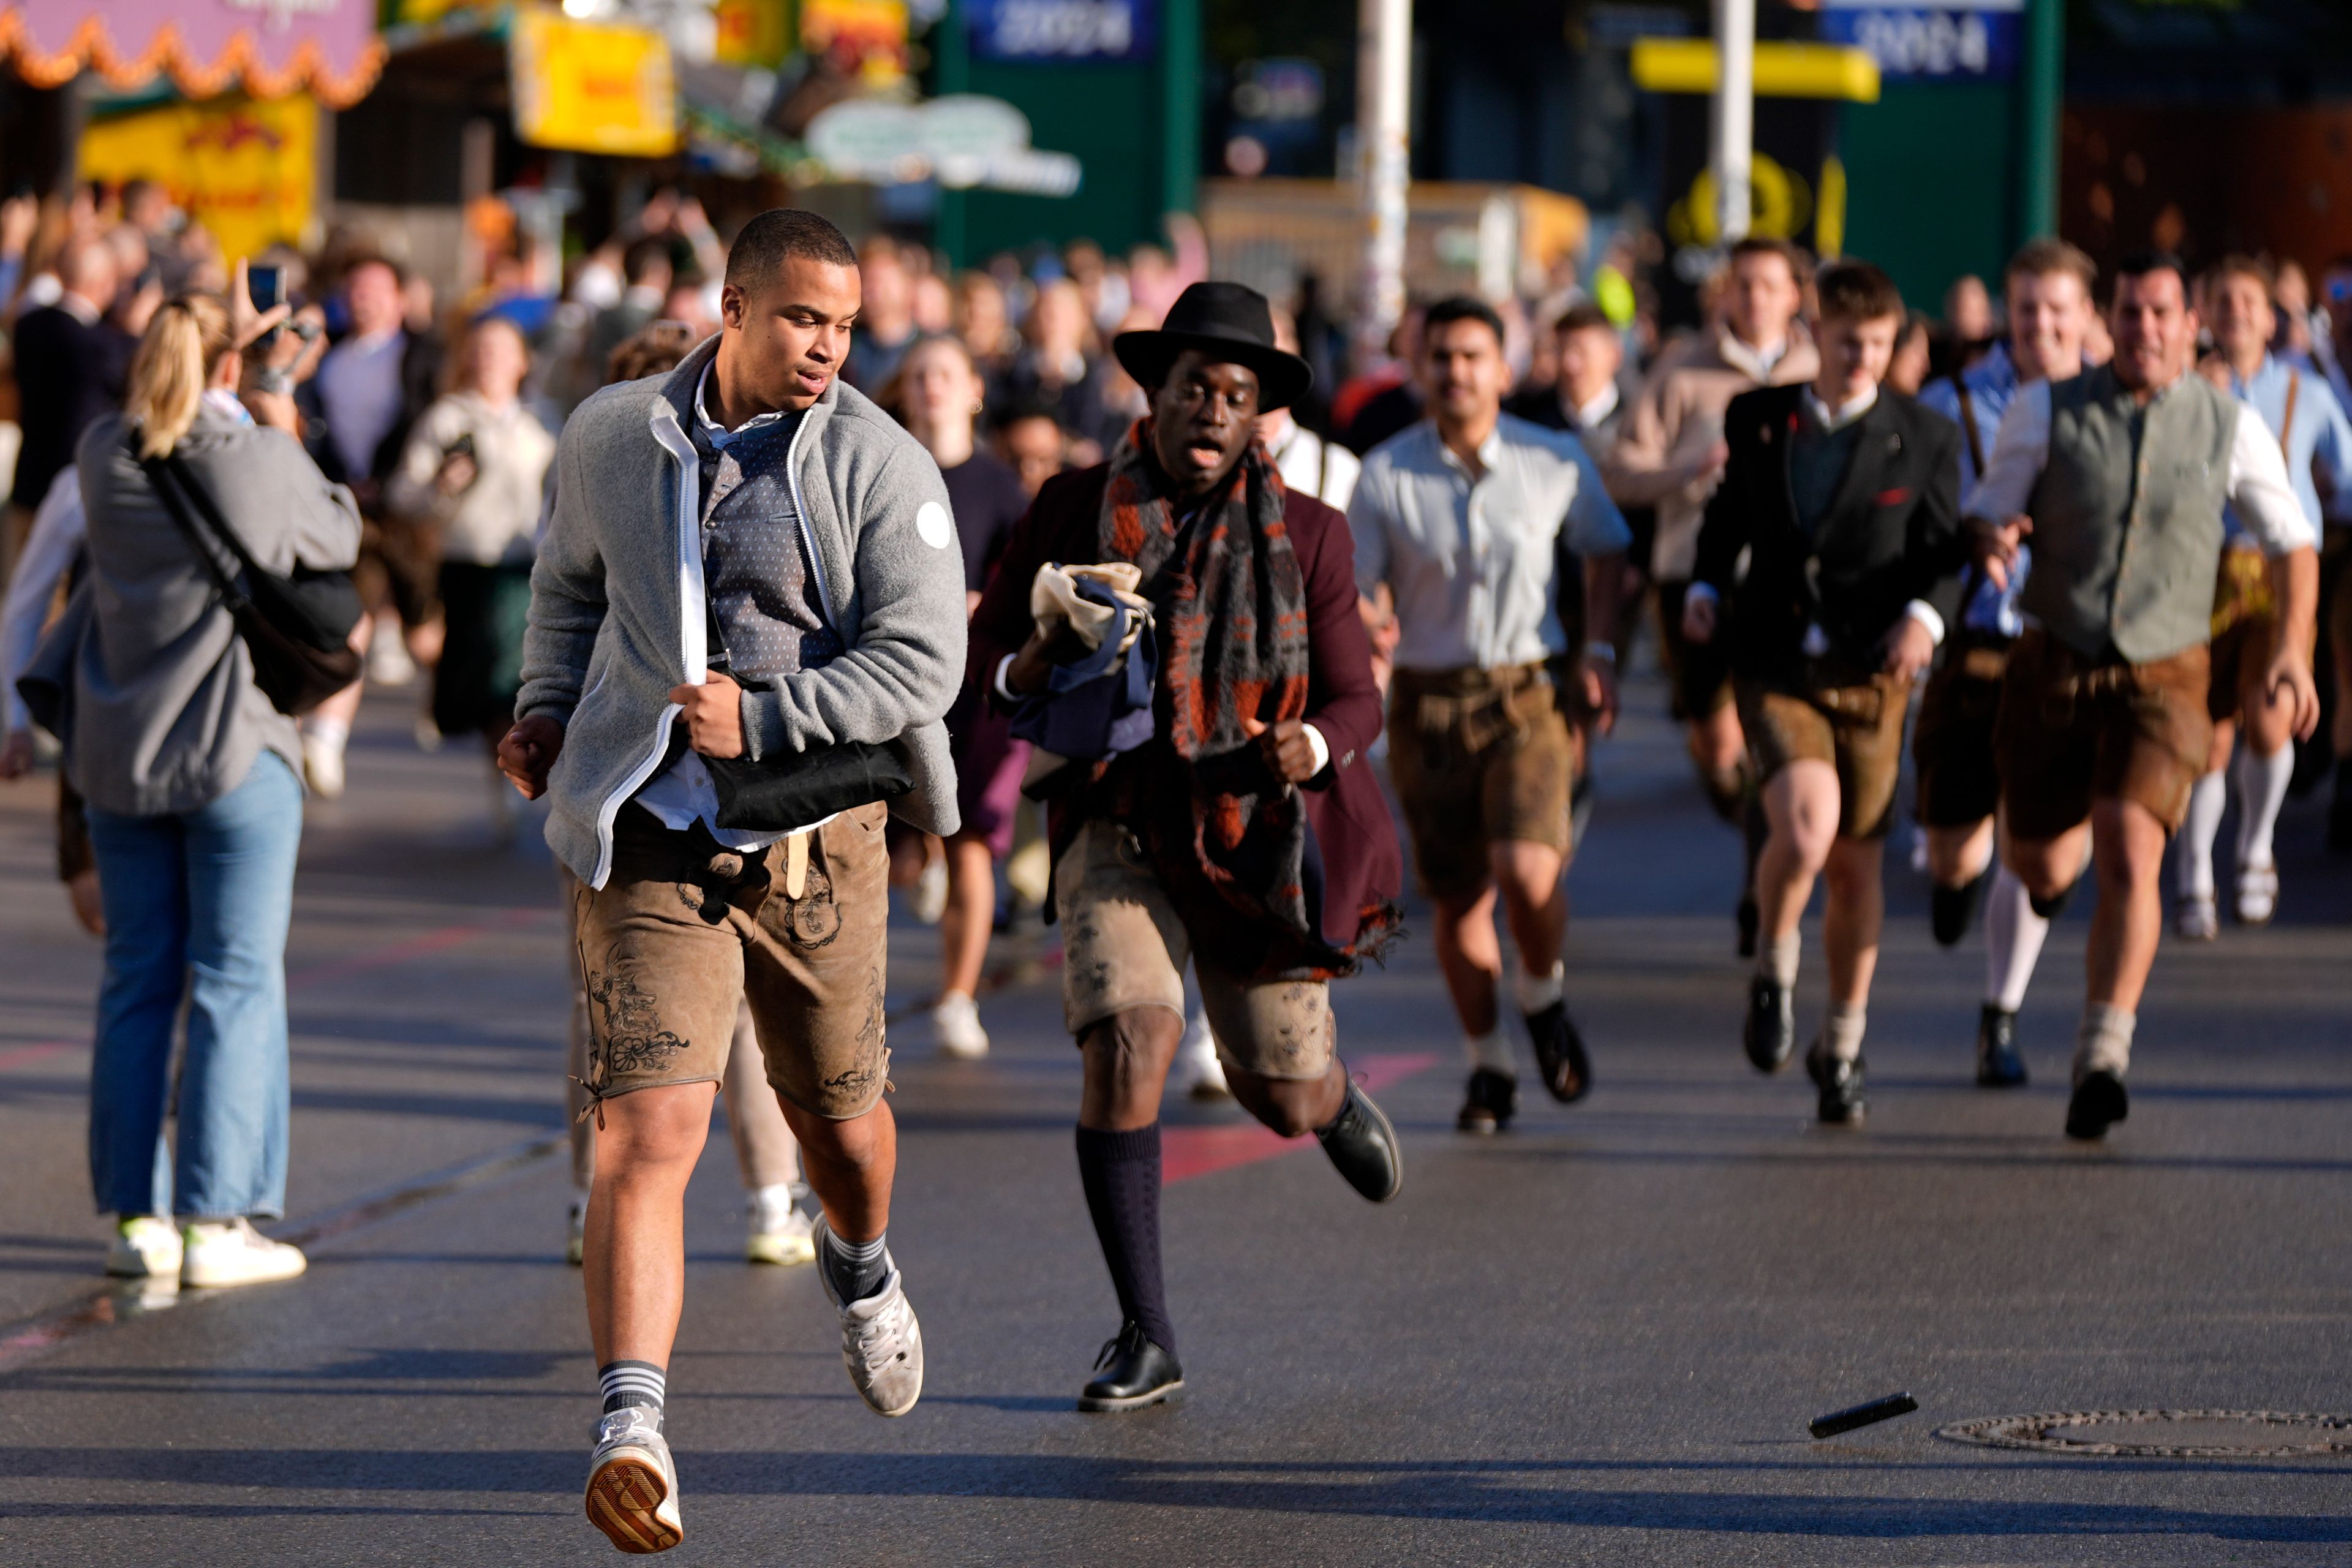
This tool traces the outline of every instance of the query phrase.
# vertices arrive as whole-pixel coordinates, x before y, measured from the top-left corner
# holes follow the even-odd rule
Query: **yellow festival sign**
[[[311,216],[316,183],[317,105],[307,94],[269,100],[220,100],[167,106],[90,121],[81,134],[78,168],[82,178],[115,183],[142,176],[161,182],[193,221],[214,236],[226,262],[256,254],[276,241],[299,244]]]
[[[572,20],[552,7],[525,6],[514,12],[509,46],[516,134],[523,142],[539,146],[625,156],[663,156],[676,151],[678,142],[675,76],[667,41],[658,34],[640,28]]]

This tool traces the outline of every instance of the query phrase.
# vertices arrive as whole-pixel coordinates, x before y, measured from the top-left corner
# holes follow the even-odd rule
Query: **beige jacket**
[[[1690,479],[1710,447],[1722,439],[1724,413],[1732,397],[1759,386],[1811,381],[1819,372],[1818,353],[1801,326],[1792,325],[1785,352],[1761,376],[1755,356],[1725,331],[1666,350],[1635,399],[1602,469],[1612,496],[1622,505],[1656,507],[1656,531],[1650,568],[1654,581],[1685,582],[1692,576],[1705,504],[1718,482],[1715,477]]]
[[[485,565],[530,563],[542,509],[545,478],[555,453],[556,439],[530,409],[517,402],[497,408],[472,393],[455,393],[436,400],[415,422],[399,464],[386,480],[386,500],[398,516],[436,523],[443,560]],[[462,437],[471,440],[478,477],[467,489],[454,496],[443,492],[435,481],[446,458]]]

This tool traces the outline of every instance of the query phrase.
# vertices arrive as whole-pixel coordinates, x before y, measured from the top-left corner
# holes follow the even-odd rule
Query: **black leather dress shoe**
[[[2128,1118],[2128,1097],[2121,1078],[2104,1069],[2084,1073],[2074,1089],[2066,1117],[2065,1134],[2074,1140],[2094,1141],[2103,1138],[2109,1127]]]
[[[1990,1003],[1982,1005],[1976,1047],[1976,1083],[1982,1088],[2021,1088],[2028,1081],[2027,1067],[2015,1043],[2016,1014]]]
[[[1949,888],[1938,884],[1932,887],[1930,895],[1931,930],[1935,942],[1943,948],[1957,945],[1965,936],[1973,921],[1991,876],[1990,863],[1972,879],[1960,887]]]
[[[1850,1059],[1830,1058],[1818,1042],[1807,1055],[1807,1070],[1818,1089],[1817,1119],[1824,1125],[1857,1126],[1865,1121],[1867,1107],[1864,1062],[1860,1056]]]
[[[1568,1104],[1582,1098],[1591,1087],[1591,1077],[1588,1057],[1580,1036],[1566,1012],[1564,1002],[1556,1003],[1538,1013],[1523,1015],[1547,1089],[1556,1100]]]
[[[1163,1401],[1185,1385],[1181,1367],[1173,1354],[1149,1338],[1139,1324],[1129,1320],[1114,1339],[1105,1343],[1094,1367],[1100,1374],[1086,1384],[1076,1406],[1080,1412],[1116,1413],[1141,1408]]]
[[[1315,1132],[1329,1160],[1350,1186],[1370,1201],[1381,1204],[1395,1198],[1402,1187],[1402,1157],[1393,1127],[1386,1114],[1351,1080],[1339,1113],[1329,1125]]]
[[[1472,1072],[1467,1083],[1465,1101],[1457,1118],[1457,1130],[1467,1133],[1490,1134],[1505,1131],[1516,1111],[1517,1100],[1516,1079],[1510,1075],[1482,1067]]]
[[[1743,1040],[1747,1057],[1760,1072],[1774,1073],[1785,1067],[1794,1049],[1793,999],[1791,990],[1759,973],[1752,979]]]
[[[1737,951],[1740,958],[1752,960],[1757,953],[1760,916],[1759,905],[1752,896],[1743,896],[1735,911],[1735,918],[1738,933]]]

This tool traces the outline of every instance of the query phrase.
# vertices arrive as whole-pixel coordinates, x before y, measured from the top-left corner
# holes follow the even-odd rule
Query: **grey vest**
[[[2222,516],[2239,404],[2199,375],[2189,374],[2143,408],[2105,366],[2053,385],[2050,452],[2029,503],[2034,565],[2022,592],[2021,607],[2053,635],[2089,658],[2149,662],[2207,642],[2223,537]]]

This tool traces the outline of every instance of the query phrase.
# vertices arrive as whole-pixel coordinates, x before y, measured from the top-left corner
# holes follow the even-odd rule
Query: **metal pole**
[[[2019,89],[2021,125],[2016,243],[2057,232],[2059,195],[2059,125],[2063,97],[2063,0],[2029,0],[2023,25],[2026,34],[2023,66]]]
[[[1714,0],[1718,70],[1710,119],[1711,144],[1710,165],[1717,202],[1718,242],[1727,247],[1748,235],[1751,207],[1750,172],[1753,124],[1753,59],[1755,24],[1755,0]]]
[[[1357,146],[1364,245],[1355,335],[1359,363],[1367,363],[1385,353],[1387,338],[1402,314],[1405,301],[1404,268],[1409,183],[1412,0],[1360,0]]]
[[[1202,35],[1202,22],[1199,0],[1161,0],[1161,68],[1162,128],[1160,215],[1192,212],[1195,208],[1200,160]]]
[[[963,0],[947,0],[943,13],[930,32],[937,96],[969,92],[971,82],[968,18]],[[968,192],[940,187],[933,232],[933,239],[950,268],[961,268],[968,264],[967,248]]]

